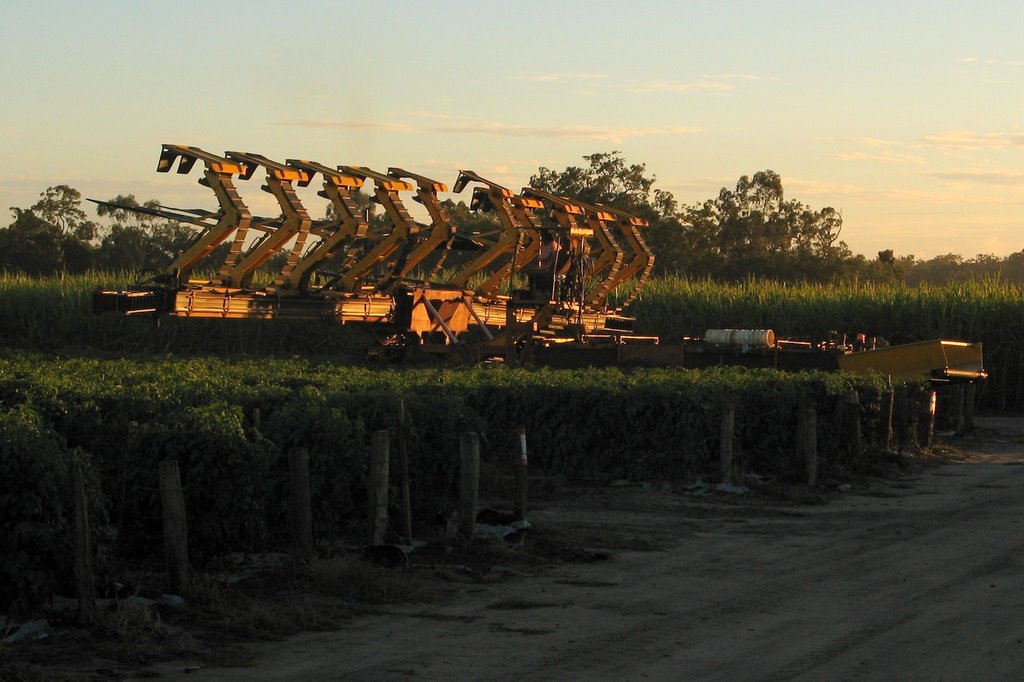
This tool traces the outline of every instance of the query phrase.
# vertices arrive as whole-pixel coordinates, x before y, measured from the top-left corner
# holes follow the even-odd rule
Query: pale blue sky
[[[219,2],[215,0],[163,2],[16,0],[6,3],[0,31],[0,93],[0,207],[29,207],[49,185],[70,184],[86,196],[104,199],[125,192],[179,206],[215,208],[213,194],[198,185],[199,171],[186,176],[155,173],[161,143],[194,145],[216,153],[251,150],[274,159],[307,158],[334,165],[398,166],[452,184],[459,169],[470,169],[518,190],[541,165],[558,170],[583,163],[582,155],[619,149],[629,163],[642,163],[681,203],[699,203],[760,169],[780,173],[787,196],[816,208],[833,205],[845,216],[842,237],[854,251],[872,258],[881,248],[925,258],[944,253],[1004,255],[1024,249],[1024,3],[992,0],[974,2],[664,1],[370,2]],[[256,213],[275,213],[273,201],[256,179],[237,185]],[[310,191],[307,209],[318,217],[326,206]]]

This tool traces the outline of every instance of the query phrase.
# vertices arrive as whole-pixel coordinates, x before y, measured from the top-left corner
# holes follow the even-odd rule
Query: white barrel
[[[712,344],[738,348],[770,348],[775,346],[776,340],[774,331],[770,330],[710,329],[705,332],[705,342]]]

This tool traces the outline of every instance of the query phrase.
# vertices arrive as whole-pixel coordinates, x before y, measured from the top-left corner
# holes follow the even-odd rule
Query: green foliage
[[[560,173],[543,167],[530,180],[531,186],[593,204],[606,204],[640,216],[651,222],[645,238],[656,254],[655,273],[661,275],[673,273],[731,281],[753,276],[770,277],[793,281],[828,281],[845,276],[856,262],[845,243],[839,240],[843,220],[840,212],[830,207],[815,210],[795,200],[785,200],[781,176],[768,169],[739,179],[734,190],[722,188],[717,197],[691,206],[680,206],[671,193],[654,188],[656,177],[647,177],[645,164],[628,164],[617,152],[586,155],[587,167],[569,167]]]
[[[47,189],[36,204],[27,209],[11,207],[15,220],[7,229],[0,229],[0,269],[34,275],[47,275],[64,271],[82,272],[93,266],[91,241],[97,236],[97,224],[87,219],[80,207],[81,193],[66,185],[58,185]]]
[[[69,518],[64,504],[70,493],[70,456],[62,446],[56,432],[29,403],[22,403],[10,408],[0,408],[0,609],[12,608],[15,612],[31,610],[47,600],[58,581],[58,568],[69,553],[68,530]]]
[[[658,207],[651,203],[651,195],[656,178],[646,176],[646,166],[642,164],[627,164],[618,151],[607,153],[596,153],[582,157],[589,163],[586,167],[567,167],[562,173],[542,167],[529,180],[530,186],[559,195],[578,199],[586,203],[608,205],[647,217]]]
[[[629,163],[616,151],[584,155],[585,164],[558,171],[542,167],[528,181],[534,187],[591,203],[604,203],[650,220],[645,238],[656,254],[655,273],[736,281],[755,276],[791,281],[861,281],[943,285],[986,277],[1024,283],[1024,251],[1001,258],[985,253],[973,257],[945,254],[926,260],[882,250],[876,260],[853,254],[839,238],[843,227],[842,211],[831,207],[816,209],[784,196],[782,176],[769,169],[740,177],[734,188],[723,187],[716,196],[692,205],[681,205],[671,193],[656,187],[656,177],[647,173],[646,164]],[[81,207],[81,193],[66,184],[48,187],[30,208],[10,207],[15,221],[0,231],[0,270],[38,275],[65,273],[81,274],[95,268],[131,270],[135,273],[164,268],[173,256],[192,241],[195,229],[189,224],[160,218],[144,210],[162,208],[154,198],[141,203],[131,194],[117,196],[98,206],[97,215],[110,221],[106,226],[88,219]],[[500,227],[492,214],[471,212],[464,202],[442,201],[460,238],[478,238],[486,243]],[[453,264],[447,258],[460,252],[443,250],[423,262],[424,271]],[[288,255],[280,251],[260,267],[261,273],[278,273]],[[229,245],[224,242],[200,266],[216,269],[225,257]],[[382,234],[391,230],[386,216],[378,213],[370,218],[371,234]],[[357,191],[353,196],[358,209],[374,210],[370,195]],[[333,206],[327,205],[327,218],[333,217]]]
[[[703,335],[708,328],[772,328],[781,336],[822,339],[831,331],[848,334],[863,332],[897,343],[942,338],[984,342],[985,362],[993,378],[980,395],[981,407],[1002,410],[1024,410],[1024,357],[1019,352],[1019,339],[1024,337],[1024,285],[993,279],[965,282],[943,287],[853,283],[848,285],[796,284],[749,280],[729,285],[692,278],[668,277],[653,279],[627,312],[637,319],[637,332],[669,338]],[[219,320],[165,319],[157,329],[149,319],[90,314],[91,293],[96,286],[115,287],[128,283],[126,273],[97,274],[38,279],[15,274],[0,277],[0,347],[79,354],[83,349],[107,352],[205,354],[239,353],[325,355],[340,361],[362,358],[373,338],[358,325],[252,320]]]
[[[773,329],[780,336],[824,340],[830,331],[850,335],[862,332],[882,337],[894,344],[942,338],[983,343],[985,365],[991,376],[980,395],[981,407],[1000,410],[1024,409],[1024,358],[1019,351],[1019,340],[1024,337],[1024,286],[993,280],[974,281],[941,287],[870,284],[839,286],[752,281],[726,285],[709,281],[674,277],[653,280],[628,312],[637,319],[638,332],[665,337],[702,336],[708,328]]]
[[[119,206],[140,207],[134,195],[118,196],[97,208],[97,215],[112,220],[108,227],[88,219],[81,207],[81,193],[67,185],[56,185],[48,188],[40,194],[41,199],[28,209],[11,207],[14,220],[6,229],[0,227],[0,270],[37,276],[64,273],[81,274],[93,268],[126,269],[137,272],[165,267],[172,257],[191,242],[195,233],[191,226],[171,220],[159,220],[155,216],[126,210]],[[156,200],[148,200],[141,207],[152,209],[160,207]]]
[[[842,265],[852,254],[839,237],[842,227],[842,214],[830,207],[816,211],[797,201],[785,199],[781,177],[772,170],[756,172],[752,177],[741,176],[734,191],[722,188],[718,197],[698,205],[686,207],[680,217],[682,229],[673,237],[684,243],[687,257],[679,263],[662,263],[662,272],[678,272],[730,281],[757,276],[794,281],[828,281],[842,274]]]
[[[49,224],[29,210],[18,212],[16,219],[6,230],[0,230],[0,268],[35,275],[51,274],[60,270],[61,262],[61,236],[57,228]]]
[[[485,466],[499,476],[511,476],[518,453],[517,428],[526,427],[531,470],[572,479],[691,480],[717,477],[721,413],[727,403],[736,407],[736,458],[742,469],[786,480],[800,479],[802,468],[794,437],[798,401],[812,397],[821,415],[833,414],[838,399],[853,389],[860,393],[866,434],[874,433],[882,378],[721,368],[703,371],[638,369],[534,370],[503,368],[375,370],[310,359],[237,359],[164,357],[106,360],[84,357],[60,358],[7,352],[0,355],[0,525],[4,542],[0,573],[4,578],[1,605],[17,600],[21,609],[40,603],[70,569],[70,466],[73,459],[87,466],[92,514],[109,556],[156,558],[163,553],[158,478],[160,460],[178,461],[185,498],[192,560],[197,563],[226,552],[288,549],[289,450],[304,447],[309,453],[314,532],[320,542],[361,542],[366,507],[365,476],[372,433],[381,429],[391,431],[391,484],[399,485],[398,405],[405,403],[415,532],[457,508],[460,433],[478,432]],[[835,447],[834,422],[826,417],[818,421],[821,468],[848,471],[871,463],[850,460]]]
[[[40,200],[29,209],[43,221],[56,228],[59,234],[73,237],[79,240],[88,241],[96,237],[97,225],[88,219],[85,213],[81,208],[81,193],[67,185],[50,186],[40,196]],[[12,209],[17,213],[20,209]]]
[[[315,532],[321,537],[343,528],[356,508],[356,501],[362,499],[361,490],[365,481],[365,431],[360,424],[355,424],[349,419],[344,405],[330,404],[321,390],[314,386],[299,386],[291,390],[284,401],[261,401],[260,410],[263,433],[273,442],[279,454],[274,464],[270,504],[272,521],[279,525],[287,520],[286,502],[288,493],[288,454],[291,449],[301,447],[308,451]]]
[[[188,406],[162,423],[158,433],[162,458],[178,459],[186,505],[186,513],[190,520],[189,536],[199,552],[216,553],[227,547],[250,551],[266,550],[267,533],[265,511],[266,487],[272,456],[276,451],[258,435],[248,431],[241,406],[217,400],[205,405]]]
[[[456,494],[459,433],[479,432],[485,457],[496,470],[510,473],[517,447],[515,433],[520,424],[527,429],[532,466],[552,474],[575,478],[685,479],[714,474],[722,404],[736,404],[741,448],[759,470],[788,475],[794,455],[792,434],[798,398],[812,395],[826,414],[832,411],[837,397],[856,387],[869,405],[881,380],[817,373],[793,374],[725,368],[704,371],[595,369],[570,371],[481,368],[378,371],[313,360],[184,359],[168,357],[143,360],[58,359],[10,354],[0,359],[0,396],[16,407],[32,403],[35,418],[75,447],[89,450],[111,505],[121,551],[141,554],[159,552],[160,514],[156,472],[161,459],[176,458],[182,474],[194,553],[200,557],[227,550],[252,550],[280,544],[287,517],[287,451],[301,447],[309,451],[317,537],[328,539],[344,535],[352,519],[364,515],[366,462],[372,433],[385,428],[397,437],[399,399],[406,405],[414,504],[421,520],[450,510]],[[829,423],[822,421],[822,443],[829,442]]]
[[[173,350],[178,353],[342,353],[347,348],[358,348],[360,352],[372,338],[366,330],[321,322],[275,322],[268,325],[265,320],[165,319],[157,327],[152,318],[96,315],[91,312],[93,290],[98,289],[122,289],[133,283],[135,276],[126,270],[39,278],[0,271],[0,347],[50,351],[80,351],[88,348],[108,352],[163,353]]]
[[[690,205],[679,205],[672,193],[656,188],[656,177],[648,174],[645,164],[628,164],[617,151],[584,155],[585,166],[569,166],[561,172],[542,167],[530,179],[530,186],[591,203],[608,204],[651,221],[643,236],[656,255],[655,274],[706,278],[734,283],[754,276],[790,282],[866,282],[943,285],[986,278],[1024,283],[1024,251],[1001,258],[988,254],[967,257],[946,253],[927,260],[908,255],[898,256],[890,249],[879,252],[876,261],[854,254],[840,238],[844,224],[841,210],[831,207],[817,209],[785,196],[782,176],[769,169],[740,177],[733,188],[723,187],[715,197]]]

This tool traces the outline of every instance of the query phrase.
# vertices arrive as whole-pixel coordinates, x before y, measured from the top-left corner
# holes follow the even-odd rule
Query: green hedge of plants
[[[840,397],[855,389],[859,393],[865,434],[875,434],[883,380],[830,373],[787,373],[729,368],[709,370],[528,370],[505,368],[374,370],[312,359],[127,358],[114,360],[7,353],[0,356],[0,523],[4,539],[0,609],[17,599],[37,603],[67,572],[71,493],[69,463],[81,462],[88,471],[96,529],[111,559],[163,555],[157,464],[164,459],[178,460],[185,495],[192,559],[199,563],[226,551],[261,551],[287,548],[288,450],[301,446],[309,451],[315,536],[322,542],[359,538],[366,507],[365,477],[372,432],[396,429],[399,400],[407,406],[414,519],[418,532],[456,508],[460,433],[479,432],[485,465],[496,474],[510,474],[515,458],[517,426],[526,426],[532,471],[559,477],[675,481],[716,477],[723,404],[736,405],[736,464],[743,470],[792,481],[802,477],[794,441],[799,400],[809,397],[818,405],[821,471],[850,472],[871,464],[872,448],[861,458],[835,450],[834,409]],[[399,479],[393,455],[393,484]]]
[[[736,284],[725,284],[674,277],[653,280],[628,312],[636,318],[639,331],[668,338],[686,335],[701,336],[709,328],[772,329],[781,337],[820,339],[833,330],[843,334],[865,333],[886,338],[893,345],[940,338],[983,343],[984,362],[990,376],[978,393],[979,408],[1001,411],[1024,410],[1024,291],[1020,284],[995,280],[971,281],[944,286],[791,284],[753,281]]]
[[[979,393],[980,408],[1003,411],[1024,411],[1024,294],[1019,284],[995,281],[967,282],[942,287],[891,285],[804,285],[753,281],[732,285],[669,276],[652,280],[626,313],[635,317],[638,332],[668,338],[703,335],[708,328],[774,329],[779,336],[820,339],[832,331],[847,334],[863,332],[899,343],[942,338],[982,342],[990,379]],[[375,340],[361,325],[253,320],[164,319],[157,328],[150,319],[91,314],[91,294],[96,287],[121,288],[131,280],[129,273],[98,273],[60,278],[38,279],[0,273],[0,347],[51,352],[221,354],[229,353],[329,355],[339,360],[360,359]]]

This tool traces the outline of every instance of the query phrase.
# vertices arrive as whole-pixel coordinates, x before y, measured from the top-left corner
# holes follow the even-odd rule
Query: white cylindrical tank
[[[705,332],[705,343],[740,348],[770,348],[775,346],[776,340],[774,331],[769,330],[710,329]]]

